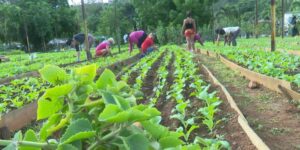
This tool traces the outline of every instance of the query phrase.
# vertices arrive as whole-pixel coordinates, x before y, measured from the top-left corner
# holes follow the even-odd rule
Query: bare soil
[[[298,109],[293,105],[289,103],[287,98],[282,95],[260,86],[260,88],[255,89],[251,89],[247,88],[248,83],[249,81],[225,66],[223,63],[216,59],[208,57],[204,55],[199,55],[201,62],[207,66],[224,86],[226,87],[235,100],[237,104],[245,116],[248,121],[250,125],[268,146],[273,150],[293,150],[300,149],[300,113]],[[240,141],[240,138],[233,137],[233,139]],[[231,124],[234,121],[227,121]],[[232,128],[230,125],[228,129]]]
[[[169,72],[167,78],[167,82],[165,86],[164,91],[161,92],[161,95],[158,100],[156,104],[156,108],[160,111],[161,111],[161,115],[162,119],[161,124],[165,126],[168,126],[170,130],[176,130],[179,125],[179,121],[175,119],[171,119],[170,117],[172,114],[172,109],[175,107],[176,103],[174,100],[167,100],[167,91],[170,91],[171,87],[174,83],[174,74],[175,68],[173,64],[175,60],[175,56],[173,53],[170,62],[167,67]]]

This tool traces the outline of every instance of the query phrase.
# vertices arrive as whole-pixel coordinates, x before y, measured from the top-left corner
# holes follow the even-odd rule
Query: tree
[[[13,41],[18,39],[19,21],[20,9],[18,6],[9,4],[1,4],[0,7],[0,14],[3,14],[1,15],[0,16],[0,28],[3,30],[0,30],[0,40],[4,42],[9,44]]]

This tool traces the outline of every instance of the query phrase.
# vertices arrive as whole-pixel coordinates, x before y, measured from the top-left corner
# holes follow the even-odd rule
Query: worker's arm
[[[129,36],[129,53],[131,54],[133,48],[133,44],[131,38]]]
[[[181,30],[182,35],[184,35],[185,29],[185,21],[184,19],[182,27],[182,32]]]
[[[195,20],[193,18],[193,21],[194,33],[197,33],[197,30]]]

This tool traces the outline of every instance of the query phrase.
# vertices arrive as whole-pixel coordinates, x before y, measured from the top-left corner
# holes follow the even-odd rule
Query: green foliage
[[[43,68],[44,69],[39,70],[40,73],[43,80],[45,80],[55,85],[63,84],[67,79],[68,77],[65,71],[62,69],[56,66],[50,65],[48,65]]]
[[[146,105],[136,105],[134,96],[135,90],[132,89],[122,81],[117,82],[113,73],[109,70],[105,70],[99,79],[96,83],[92,80],[96,72],[95,65],[91,65],[75,69],[64,85],[58,85],[47,90],[39,100],[37,113],[38,119],[47,119],[39,132],[41,136],[36,136],[32,130],[28,130],[23,140],[21,131],[16,134],[14,140],[21,141],[20,146],[26,145],[29,148],[66,149],[82,149],[82,142],[91,149],[116,149],[120,148],[131,149],[148,149],[155,146],[150,143],[157,143],[159,147],[171,148],[182,144],[178,134],[168,131],[168,129],[157,124],[157,117],[161,114],[157,109]],[[78,103],[77,100],[78,95],[76,90],[83,86],[92,86],[93,94],[97,93],[100,95],[105,94],[101,98],[92,102],[88,100]],[[132,124],[135,122],[141,122],[145,126],[145,130],[137,127]],[[155,132],[156,127],[161,128],[164,132],[158,136]],[[58,130],[61,137],[57,140],[51,139]],[[6,147],[16,146],[12,140],[12,143]],[[91,113],[86,113],[87,110],[95,110]],[[160,139],[153,138],[149,138],[154,135]],[[87,76],[87,78],[81,78],[82,75]],[[104,145],[98,143],[107,143]],[[56,71],[60,71],[58,68]]]
[[[0,17],[1,22],[0,27],[5,30],[0,30],[0,40],[6,43],[9,43],[13,41],[21,41],[25,45],[27,45],[26,40],[26,31],[30,41],[36,51],[40,49],[44,48],[44,44],[47,44],[49,40],[55,37],[62,37],[71,36],[77,29],[77,21],[74,14],[77,12],[68,6],[67,0],[63,0],[50,3],[48,0],[41,0],[37,1],[33,0],[28,0],[26,1],[15,1],[7,3],[2,4],[1,1],[0,10],[1,14],[5,14]]]

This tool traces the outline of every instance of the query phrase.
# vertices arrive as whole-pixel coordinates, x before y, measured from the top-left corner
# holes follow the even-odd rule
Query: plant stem
[[[119,133],[122,127],[121,127],[116,130],[108,134],[102,138],[100,139],[103,141],[107,140]]]
[[[95,143],[90,146],[89,146],[87,150],[93,150],[99,143],[97,140]]]
[[[81,108],[85,107],[89,107],[96,106],[102,104],[103,104],[103,100],[99,100],[91,102],[87,104],[85,104],[80,106]]]
[[[56,148],[57,146],[56,144],[42,143],[38,142],[26,141],[20,141],[4,140],[0,140],[0,145],[5,146],[6,146],[12,143],[16,143],[17,145],[26,146],[36,147],[43,148],[49,147]]]

